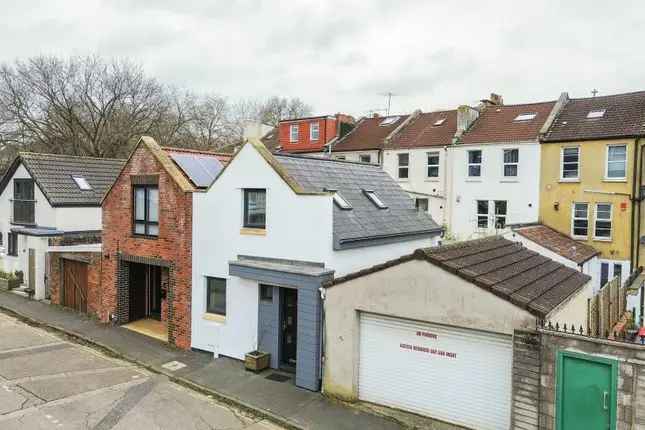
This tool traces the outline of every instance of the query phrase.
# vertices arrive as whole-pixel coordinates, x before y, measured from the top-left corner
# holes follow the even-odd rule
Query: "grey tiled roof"
[[[378,166],[312,157],[288,155],[274,155],[290,176],[307,192],[320,192],[326,190],[335,190],[352,205],[352,210],[343,210],[334,204],[333,232],[335,249],[365,246],[380,241],[399,241],[440,234],[442,228],[426,213],[421,213],[416,210],[413,200],[391,177]],[[361,190],[373,190],[387,206],[387,209],[378,209]]]
[[[3,191],[19,165],[23,164],[52,206],[100,206],[103,195],[116,179],[122,168],[125,160],[70,156],[54,154],[28,153],[20,153],[8,170],[0,183],[0,193]],[[72,176],[80,176],[85,178],[93,190],[80,190]]]

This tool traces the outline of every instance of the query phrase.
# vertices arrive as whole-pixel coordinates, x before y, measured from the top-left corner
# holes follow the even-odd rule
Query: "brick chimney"
[[[500,95],[495,93],[491,93],[489,98],[487,99],[483,99],[479,102],[481,102],[480,106],[485,107],[483,108],[490,106],[500,106],[504,104],[503,101],[503,97]]]

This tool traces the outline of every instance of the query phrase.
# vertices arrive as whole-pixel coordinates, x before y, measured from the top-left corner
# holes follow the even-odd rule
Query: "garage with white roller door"
[[[511,422],[513,331],[535,328],[536,318],[586,325],[586,302],[591,293],[590,277],[525,248],[522,244],[495,237],[424,250],[336,280],[324,290],[325,321],[323,391],[327,395],[350,401],[363,401],[421,415],[460,427],[479,429],[509,429]]]

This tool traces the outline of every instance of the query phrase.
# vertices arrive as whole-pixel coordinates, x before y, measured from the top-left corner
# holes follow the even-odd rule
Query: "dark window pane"
[[[428,210],[428,203],[429,203],[428,199],[421,198],[417,198],[415,202],[415,205],[418,211],[423,212],[427,212]]]
[[[254,228],[265,228],[266,220],[266,190],[244,190],[245,200],[245,205],[244,226]]]
[[[504,162],[507,163],[517,163],[519,159],[519,151],[516,149],[512,149],[508,150],[504,150]]]
[[[504,168],[504,176],[507,177],[516,177],[517,175],[517,165],[505,165]]]
[[[226,279],[213,278],[207,277],[207,312],[210,313],[222,315],[226,315]]]
[[[438,177],[439,175],[439,167],[437,166],[429,166],[428,169],[428,177]]]
[[[471,165],[470,167],[469,165],[468,175],[472,177],[479,177],[481,174],[481,166],[479,165]]]
[[[618,277],[619,281],[619,282],[622,286],[622,265],[620,264],[614,264],[614,266],[613,273],[614,277]]]
[[[607,263],[601,263],[601,270],[600,285],[601,287],[605,285],[608,282],[609,278],[609,264]]]
[[[272,301],[273,297],[273,286],[260,284],[260,299],[266,301]]]
[[[407,179],[408,177],[408,168],[406,167],[399,167],[398,172],[398,177],[402,179]]]
[[[408,166],[409,164],[409,154],[405,153],[401,154],[398,154],[398,162],[399,166]]]
[[[477,151],[470,151],[468,152],[469,162],[471,164],[477,164],[481,163],[482,158],[482,154],[480,150],[475,150]]]

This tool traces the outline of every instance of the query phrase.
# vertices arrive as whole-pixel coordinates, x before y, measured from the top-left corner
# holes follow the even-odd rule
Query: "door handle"
[[[604,410],[608,410],[608,395],[610,394],[606,391],[604,391],[603,394],[603,408]]]

